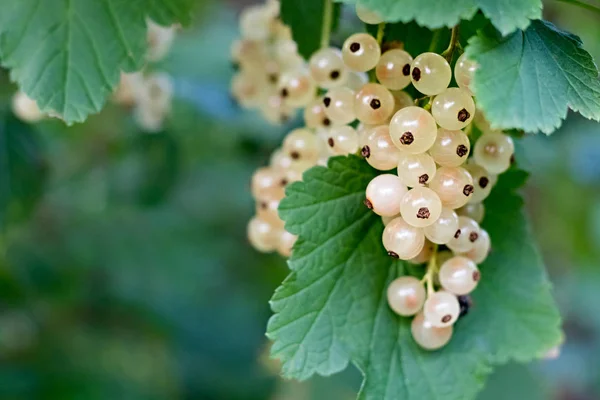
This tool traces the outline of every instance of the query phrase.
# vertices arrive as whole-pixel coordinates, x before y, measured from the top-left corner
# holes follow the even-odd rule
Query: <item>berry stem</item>
[[[380,47],[382,46],[384,36],[385,32],[386,23],[384,22],[383,22],[378,25],[378,28],[377,35],[376,39]]]
[[[437,270],[437,259],[438,245],[435,245],[432,253],[431,257],[427,266],[427,271],[425,275],[421,281],[421,283],[425,283],[427,287],[427,293],[430,297],[434,292],[433,278]]]
[[[456,49],[459,45],[458,40],[459,42],[459,27],[457,24],[456,26],[452,28],[451,35],[450,43],[448,47],[442,54],[446,59],[450,64],[452,61],[453,56]]]
[[[321,40],[321,48],[325,48],[329,47],[332,27],[333,21],[333,0],[325,0],[324,4],[323,17],[322,29]]]
[[[443,29],[439,29],[434,31],[430,45],[428,51],[431,52],[435,52],[436,48],[437,48],[443,31],[441,30]]]

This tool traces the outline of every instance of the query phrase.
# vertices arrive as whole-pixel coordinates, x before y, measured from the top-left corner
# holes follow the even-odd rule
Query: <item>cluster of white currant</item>
[[[164,122],[170,113],[173,95],[173,85],[171,77],[166,72],[154,72],[146,73],[142,70],[134,73],[122,73],[119,85],[113,96],[113,100],[118,104],[133,109],[134,120],[139,127],[148,132],[158,132],[163,128]],[[148,50],[146,58],[150,63],[159,61],[165,57],[170,49],[179,26],[175,25],[165,27],[157,24],[147,19],[147,36]]]

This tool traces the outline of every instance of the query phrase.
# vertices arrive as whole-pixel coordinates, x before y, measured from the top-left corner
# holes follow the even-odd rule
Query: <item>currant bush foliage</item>
[[[146,43],[146,16],[164,25],[177,22],[188,23],[193,0],[164,1],[160,0],[59,0],[55,1],[35,0],[19,0],[5,3],[0,14],[0,58],[4,67],[11,69],[11,77],[28,96],[36,100],[43,112],[52,111],[68,123],[81,122],[89,115],[100,111],[107,98],[119,82],[120,71],[130,72],[141,68],[145,61]]]
[[[486,204],[487,215],[483,225],[493,239],[493,252],[480,269],[484,277],[474,295],[474,311],[458,323],[452,340],[444,349],[434,352],[423,351],[413,340],[410,331],[410,319],[396,316],[387,306],[386,289],[390,282],[398,276],[407,274],[408,264],[388,257],[381,243],[382,220],[362,204],[366,186],[377,173],[357,156],[331,158],[328,168],[316,167],[305,173],[303,181],[290,186],[279,210],[287,229],[300,237],[289,262],[292,272],[276,292],[271,303],[275,315],[270,319],[267,335],[274,340],[272,354],[283,361],[284,376],[304,380],[315,374],[328,375],[344,370],[350,361],[363,372],[365,378],[359,399],[437,398],[452,400],[473,398],[480,389],[492,366],[513,359],[524,361],[540,356],[560,341],[560,318],[552,297],[543,265],[522,210],[522,199],[514,192],[525,180],[524,172],[513,170],[503,176]]]
[[[542,131],[548,134],[560,126],[569,108],[591,119],[600,120],[600,81],[598,77],[598,70],[591,56],[582,47],[582,43],[578,37],[560,30],[550,23],[543,21],[534,21],[526,31],[518,31],[506,37],[481,33],[470,40],[467,50],[468,56],[478,62],[481,67],[476,71],[473,83],[473,88],[481,108],[485,110],[487,119],[494,125],[500,128],[516,128],[532,132]]]
[[[457,0],[453,1],[441,0],[431,0],[427,1],[417,0],[338,0],[347,3],[359,3],[379,13],[387,22],[409,22],[414,20],[420,25],[432,29],[457,25],[461,19],[471,19],[479,9],[488,17],[496,28],[504,34],[508,34],[518,29],[525,29],[532,19],[541,19],[542,4],[541,0]]]

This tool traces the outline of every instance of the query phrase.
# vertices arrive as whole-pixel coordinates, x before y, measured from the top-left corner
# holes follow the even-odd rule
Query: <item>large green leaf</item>
[[[526,31],[518,31],[505,38],[495,35],[487,36],[483,33],[471,39],[466,53],[481,65],[474,77],[473,88],[480,106],[492,124],[500,128],[516,128],[531,132],[542,131],[549,134],[559,127],[566,116],[569,108],[591,119],[600,120],[600,81],[598,77],[598,70],[591,56],[582,48],[582,44],[578,37],[559,30],[549,22],[535,20]]]
[[[449,345],[437,352],[427,352],[420,349],[410,337],[410,319],[396,316],[388,307],[385,294],[389,281],[407,272],[405,263],[389,259],[381,243],[382,222],[362,204],[367,183],[377,174],[360,157],[332,158],[328,168],[316,167],[305,173],[303,182],[291,185],[279,211],[288,229],[301,237],[289,262],[292,272],[276,292],[271,303],[274,314],[269,323],[267,335],[273,340],[272,355],[283,360],[283,372],[286,377],[304,379],[314,374],[329,375],[344,369],[351,360],[365,375],[360,399],[388,399],[419,398],[453,400],[474,398],[493,365],[513,359],[524,361],[541,355],[560,341],[559,316],[553,300],[543,264],[531,236],[522,208],[522,201],[514,192],[517,183],[522,181],[522,173],[516,172],[503,177],[487,204],[485,227],[492,237],[494,252],[481,267],[483,279],[474,295],[474,311],[457,324],[454,336]]]
[[[281,0],[281,17],[284,22],[291,27],[293,36],[298,46],[298,51],[304,58],[309,59],[311,55],[320,48],[326,7],[330,0]],[[331,27],[335,26],[339,17],[340,8],[338,4],[332,7],[331,23]]]
[[[458,24],[461,19],[471,19],[479,9],[489,18],[496,28],[504,34],[508,34],[518,29],[524,29],[529,25],[530,20],[541,18],[542,4],[541,0],[456,0],[452,1],[442,0],[338,0],[347,3],[360,3],[382,15],[387,22],[409,22],[414,20],[420,25],[433,29],[444,27],[451,27]]]
[[[128,72],[140,69],[145,62],[146,42],[146,16],[164,24],[178,22],[189,23],[189,14],[193,0],[164,1],[160,0],[21,0],[3,2],[0,17],[0,58],[4,67],[11,69],[11,76],[28,95],[37,101],[42,110],[55,112],[68,123],[83,121],[90,114],[99,112],[109,95],[118,83],[121,70]]]

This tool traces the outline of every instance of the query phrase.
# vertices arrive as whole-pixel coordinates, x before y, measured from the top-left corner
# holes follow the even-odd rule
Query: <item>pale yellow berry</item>
[[[403,316],[412,316],[419,312],[422,308],[426,297],[426,293],[422,283],[416,278],[409,276],[403,276],[391,282],[387,290],[387,297],[389,306],[397,314]]]

